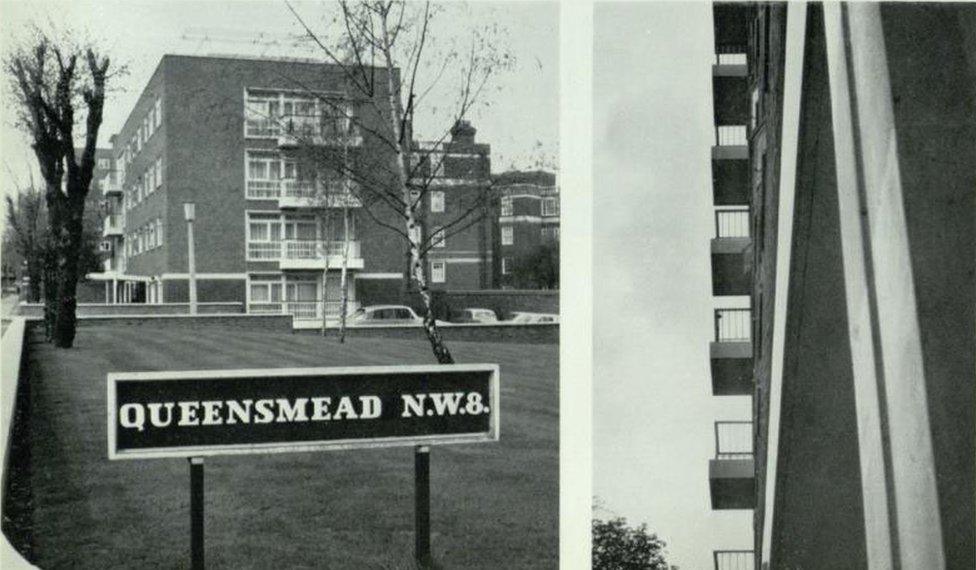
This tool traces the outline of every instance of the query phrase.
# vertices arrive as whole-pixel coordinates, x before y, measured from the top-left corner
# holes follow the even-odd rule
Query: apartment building
[[[528,264],[538,264],[541,256],[551,255],[555,260],[556,279],[558,279],[558,250],[560,226],[559,191],[554,173],[545,171],[511,171],[494,176],[493,181],[498,200],[497,216],[496,220],[498,240],[495,249],[498,260],[496,282],[498,287],[528,289],[558,287],[558,282],[548,284],[549,280],[525,270]]]
[[[113,137],[114,170],[102,183],[108,206],[105,236],[108,245],[103,274],[110,302],[187,303],[189,282],[186,204],[194,204],[194,252],[198,302],[244,303],[246,312],[287,312],[299,319],[318,319],[338,312],[342,266],[348,273],[350,307],[369,302],[369,291],[403,287],[408,243],[396,229],[404,225],[399,210],[381,201],[379,188],[393,188],[395,156],[383,138],[390,139],[386,69],[376,68],[376,87],[370,99],[349,88],[339,67],[308,61],[238,57],[164,55],[120,132]],[[477,178],[487,179],[490,147],[474,143],[474,129],[467,125],[455,129],[450,140],[434,145],[418,145],[414,165],[427,161],[437,166],[427,179],[412,182],[431,191],[418,193],[422,239],[440,230],[441,219],[469,202],[467,195],[485,187]],[[489,239],[476,224],[448,230],[429,254],[429,276],[439,287],[480,288],[482,272],[490,274],[491,251],[478,245]]]
[[[976,382],[976,271],[976,7],[960,4],[714,4],[715,54],[713,86],[716,139],[712,159],[716,227],[711,249],[713,290],[716,295],[748,295],[750,310],[717,311],[711,357],[713,393],[752,396],[753,421],[716,424],[716,454],[709,467],[712,507],[754,509],[754,548],[715,552],[715,568],[934,568],[974,567],[974,386]]]

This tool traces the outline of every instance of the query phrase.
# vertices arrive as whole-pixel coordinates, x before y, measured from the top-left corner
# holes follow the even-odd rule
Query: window
[[[513,215],[513,199],[510,197],[502,197],[501,202],[501,211],[500,215],[505,216],[509,216]]]
[[[163,229],[161,219],[157,218],[155,222],[156,228],[156,236],[157,246],[163,246]]]
[[[431,279],[432,283],[444,283],[446,279],[446,262],[442,261],[431,261]]]
[[[144,121],[147,141],[152,135],[154,130],[153,109],[150,109],[149,113]]]
[[[147,249],[154,249],[156,246],[156,229],[155,224],[151,223],[147,226]]]
[[[543,241],[559,241],[559,226],[549,226],[541,228],[541,237]]]
[[[155,187],[158,188],[162,185],[162,161],[161,157],[157,159],[155,165]]]
[[[431,239],[432,247],[439,248],[446,247],[446,239],[445,230],[442,228],[438,228],[432,233]]]
[[[409,229],[409,237],[411,242],[415,244],[419,244],[422,238],[421,229],[420,225],[416,225]]]
[[[109,169],[110,167],[110,160],[106,158],[101,158],[97,160],[97,167],[100,169]]]
[[[142,126],[140,126],[136,134],[135,139],[135,148],[136,152],[140,152],[142,148]]]
[[[143,119],[143,127],[141,131],[143,138],[144,143],[148,141],[150,134],[149,130],[150,128],[150,119],[148,115]]]
[[[431,191],[430,196],[430,211],[434,213],[439,213],[445,211],[445,195],[443,191]]]
[[[554,197],[548,197],[542,199],[542,216],[554,216],[559,215],[559,205],[558,198]]]
[[[286,219],[284,226],[284,238],[288,240],[313,241],[317,239],[317,226],[314,219]]]
[[[501,272],[504,276],[510,274],[511,270],[511,258],[503,257],[501,261]]]
[[[513,227],[509,226],[503,226],[501,229],[501,245],[513,245],[514,241],[514,234]]]
[[[154,116],[155,126],[158,128],[161,124],[161,98],[157,98],[155,102]]]
[[[268,277],[258,276],[252,276],[250,286],[250,303],[279,303],[283,300],[282,293],[282,284],[279,277],[275,276]]]

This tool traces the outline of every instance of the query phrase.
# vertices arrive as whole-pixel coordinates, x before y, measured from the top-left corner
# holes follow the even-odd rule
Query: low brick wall
[[[214,315],[148,315],[90,316],[78,318],[78,327],[99,326],[106,325],[172,329],[179,328],[191,330],[208,327],[216,327],[251,331],[292,332],[293,319],[291,315],[212,314]],[[39,318],[31,318],[32,326],[40,326],[41,322]]]
[[[129,304],[79,303],[77,309],[77,315],[81,318],[92,316],[161,315],[189,315],[189,303]],[[231,303],[198,303],[198,314],[244,314],[244,303],[229,302]],[[18,308],[19,315],[26,317],[43,317],[43,305],[35,303],[21,303]]]
[[[438,326],[438,329],[446,341],[511,343],[528,344],[559,344],[559,324],[554,323],[534,324],[516,324],[500,323],[498,324],[454,324]],[[347,328],[347,337],[388,338],[419,340],[427,340],[421,326],[399,326],[368,326]],[[295,330],[296,333],[311,334],[321,334],[320,330],[315,329]],[[330,326],[329,335],[337,335],[338,331]]]

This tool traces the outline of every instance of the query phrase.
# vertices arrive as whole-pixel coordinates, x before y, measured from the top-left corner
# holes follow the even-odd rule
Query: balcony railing
[[[745,46],[728,46],[729,52],[727,53],[716,53],[716,64],[721,65],[747,65],[747,55],[745,52]]]
[[[346,205],[355,206],[358,202],[355,192],[356,185],[351,183],[350,190],[346,190],[344,181],[338,180],[330,180],[326,182],[318,182],[314,180],[281,179],[277,180],[246,180],[246,199],[273,199],[288,198],[304,200],[327,199],[331,208]]]
[[[281,181],[281,196],[286,197],[309,199],[315,198],[318,193],[317,185],[314,180],[285,179]]]
[[[715,342],[749,342],[751,339],[751,330],[752,326],[750,309],[715,309],[714,317]]]
[[[714,425],[716,447],[715,460],[751,459],[753,455],[753,437],[752,422],[746,421],[716,421]]]
[[[245,134],[249,137],[274,137],[280,135],[281,129],[278,120],[269,118],[254,118],[250,117],[246,119],[246,129]]]
[[[333,256],[339,256],[343,255],[344,241],[296,240],[285,240],[276,242],[249,242],[247,246],[247,257],[249,261],[311,260],[321,259],[324,255]],[[349,240],[349,259],[360,257],[360,241]]]
[[[754,552],[751,550],[720,550],[718,551],[713,551],[715,570],[754,570],[755,564]]]
[[[715,127],[716,137],[716,146],[744,146],[748,145],[747,130],[747,125],[726,125]]]
[[[357,144],[360,138],[360,132],[357,125],[349,125],[350,119],[337,118],[331,121],[327,119],[323,122],[321,116],[291,115],[279,117],[247,117],[245,123],[245,135],[249,137],[271,138],[281,136],[286,137],[291,144],[297,144],[301,142],[311,142],[315,144],[328,143],[340,143],[344,141]]]
[[[280,195],[280,186],[278,180],[246,180],[246,198],[251,199],[277,199]]]
[[[748,208],[737,208],[735,209],[724,209],[715,211],[715,220],[716,238],[731,238],[750,237],[750,212]]]

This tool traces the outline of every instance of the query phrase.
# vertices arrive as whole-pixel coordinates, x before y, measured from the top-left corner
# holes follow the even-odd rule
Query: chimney
[[[460,120],[451,128],[452,143],[474,144],[475,135],[477,131],[467,120]]]

